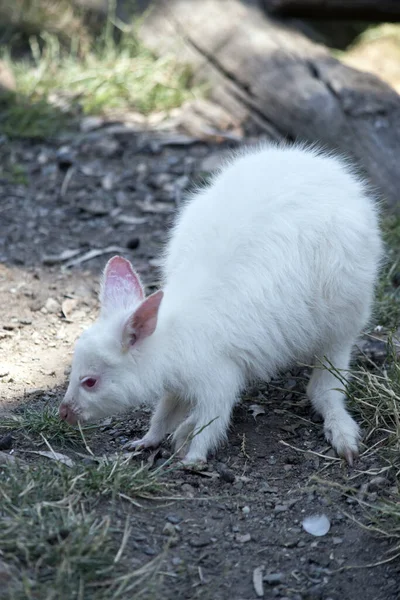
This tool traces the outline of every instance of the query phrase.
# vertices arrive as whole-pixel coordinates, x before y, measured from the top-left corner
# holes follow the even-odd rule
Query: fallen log
[[[366,21],[400,21],[400,2],[397,0],[262,0],[262,4],[268,13],[280,16],[302,18],[337,19],[350,19]]]
[[[399,154],[400,150],[400,96],[386,84],[374,76],[351,69],[332,57],[326,48],[314,43],[290,26],[269,19],[255,2],[241,2],[237,0],[203,0],[199,2],[184,0],[160,0],[152,3],[154,9],[144,18],[141,34],[143,41],[161,55],[169,51],[191,64],[197,81],[208,81],[212,98],[230,112],[241,123],[265,132],[272,138],[315,142],[353,157],[360,167],[391,207],[399,206],[400,186]]]

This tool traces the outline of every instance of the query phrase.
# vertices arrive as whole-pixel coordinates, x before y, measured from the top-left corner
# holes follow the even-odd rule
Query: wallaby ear
[[[123,345],[127,348],[132,346],[139,341],[153,334],[156,328],[159,308],[163,297],[163,291],[159,290],[145,299],[129,318],[124,328],[123,337]]]
[[[108,261],[104,270],[101,285],[100,294],[101,310],[106,312],[109,310],[113,310],[121,308],[129,308],[134,304],[142,301],[144,297],[144,292],[139,277],[128,260],[119,256],[115,256]]]

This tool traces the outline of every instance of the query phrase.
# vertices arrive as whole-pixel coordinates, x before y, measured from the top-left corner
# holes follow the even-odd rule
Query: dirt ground
[[[391,481],[378,477],[382,464],[373,452],[365,452],[352,470],[336,458],[322,436],[322,426],[311,414],[305,396],[306,374],[296,369],[269,384],[250,389],[235,413],[227,444],[218,451],[205,473],[175,471],[167,476],[172,500],[146,503],[141,509],[126,505],[133,529],[126,550],[133,569],[168,549],[163,562],[164,578],[153,598],[179,599],[250,600],[257,598],[257,573],[263,576],[263,597],[297,600],[397,600],[400,596],[400,563],[386,561],[390,542],[365,530],[354,521],[364,519],[359,503],[337,488],[312,481],[313,475],[332,484],[349,484],[368,501],[391,497]],[[70,139],[66,144],[1,141],[0,156],[4,176],[0,181],[0,403],[6,412],[28,404],[58,406],[65,388],[75,338],[96,317],[99,274],[108,258],[119,251],[132,261],[150,290],[157,285],[157,257],[182,194],[218,161],[218,155],[228,148],[227,144],[181,143],[173,135],[140,134],[120,130],[108,132],[103,128]],[[115,419],[100,429],[93,440],[93,450],[101,454],[120,450],[126,441],[144,434],[149,418],[148,409]],[[324,513],[332,525],[326,536],[315,537],[302,530],[304,517]],[[69,267],[68,261],[81,260],[93,249],[101,255]],[[15,453],[27,443],[21,435],[15,435]],[[159,465],[168,454],[168,444],[155,460]]]

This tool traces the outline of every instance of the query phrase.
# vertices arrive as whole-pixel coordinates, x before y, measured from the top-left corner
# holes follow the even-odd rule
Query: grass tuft
[[[386,243],[386,262],[382,272],[377,290],[376,299],[376,309],[375,314],[377,322],[381,325],[390,329],[396,329],[400,323],[400,217],[396,216],[386,217],[382,225],[384,240]]]
[[[21,164],[13,162],[10,160],[5,160],[0,166],[0,179],[4,178],[3,179],[12,184],[17,185],[28,185],[28,179],[27,174],[25,168]],[[1,116],[0,119],[1,122]]]
[[[379,459],[377,466],[368,472],[369,477],[381,477],[386,483],[383,496],[374,502],[365,500],[357,488],[352,488],[352,478],[344,485],[336,482],[320,481],[324,486],[340,488],[344,494],[357,500],[364,509],[364,518],[361,525],[370,531],[394,540],[394,544],[390,547],[388,559],[400,556],[400,382],[399,341],[389,334],[387,342],[387,357],[384,365],[379,368],[371,363],[369,368],[362,367],[352,370],[350,379],[347,373],[338,371],[331,366],[327,367],[345,387],[349,403],[361,423],[364,434],[363,439],[364,450],[361,457],[374,456]]]
[[[59,133],[70,123],[72,117],[65,113],[60,112],[45,98],[35,97],[34,93],[30,97],[26,97],[19,93],[12,94],[12,99],[0,113],[0,132],[10,138],[19,138],[42,139],[56,136]]]
[[[43,437],[52,443],[56,443],[61,446],[70,445],[82,445],[82,436],[78,428],[71,427],[59,418],[58,409],[53,406],[49,405],[38,409],[31,406],[25,406],[19,410],[9,415],[2,417],[0,426],[0,430],[7,430],[21,433],[25,438],[43,441]],[[95,426],[89,426],[84,428],[85,432],[98,427]]]
[[[114,33],[114,25],[109,18],[98,36],[92,37],[89,45],[83,50],[78,38],[66,48],[58,33],[46,30],[29,37],[29,53],[16,60],[9,50],[3,46],[3,59],[13,73],[16,81],[16,92],[10,94],[0,115],[0,131],[10,137],[44,138],[56,135],[68,125],[73,125],[80,114],[112,114],[130,111],[148,114],[154,111],[166,111],[179,106],[196,92],[191,86],[191,70],[171,56],[157,58],[138,41],[134,27],[126,27],[116,41]]]
[[[157,479],[158,474],[152,474],[142,466],[134,469],[129,457],[103,460],[99,463],[81,464],[71,469],[57,463],[35,464],[28,467],[22,463],[0,468],[2,483],[0,490],[0,558],[9,568],[11,579],[8,586],[8,598],[39,598],[43,600],[57,599],[90,598],[101,600],[126,597],[125,593],[140,584],[142,591],[146,590],[147,582],[157,579],[162,555],[138,570],[133,570],[125,563],[124,552],[130,538],[130,507],[125,503],[125,524],[118,516],[122,498],[131,499],[134,504],[137,497],[147,497],[160,491],[161,485]]]
[[[89,469],[78,469],[73,479],[74,489],[83,497],[94,494],[96,498],[105,497],[118,497],[134,502],[135,497],[145,498],[152,497],[159,494],[162,487],[159,481],[160,472],[156,471],[150,471],[144,465],[134,468],[131,455],[123,457],[118,456],[114,457],[105,457],[99,460]],[[68,476],[71,471],[67,471]]]

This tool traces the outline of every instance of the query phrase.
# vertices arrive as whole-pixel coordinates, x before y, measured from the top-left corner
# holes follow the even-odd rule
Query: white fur
[[[132,296],[128,305],[117,301],[113,310],[103,310],[99,319],[78,341],[74,358],[70,384],[64,401],[81,420],[98,418],[141,403],[158,401],[149,431],[136,445],[158,445],[167,433],[173,432],[177,447],[182,446],[190,433],[204,429],[190,441],[185,458],[187,462],[203,461],[225,436],[233,407],[249,380],[268,379],[297,362],[320,364],[327,360],[339,369],[348,369],[351,350],[356,338],[369,319],[375,283],[382,252],[376,207],[362,183],[341,159],[312,149],[270,146],[242,153],[231,160],[207,189],[200,190],[189,199],[178,218],[166,250],[164,270],[164,292],[155,332],[128,351],[122,350],[121,337],[125,322],[132,314],[141,300]],[[307,391],[313,405],[324,419],[326,437],[337,451],[351,461],[357,450],[359,428],[346,410],[339,382],[327,369],[315,368]],[[95,391],[81,389],[78,378],[94,374],[101,377]]]

